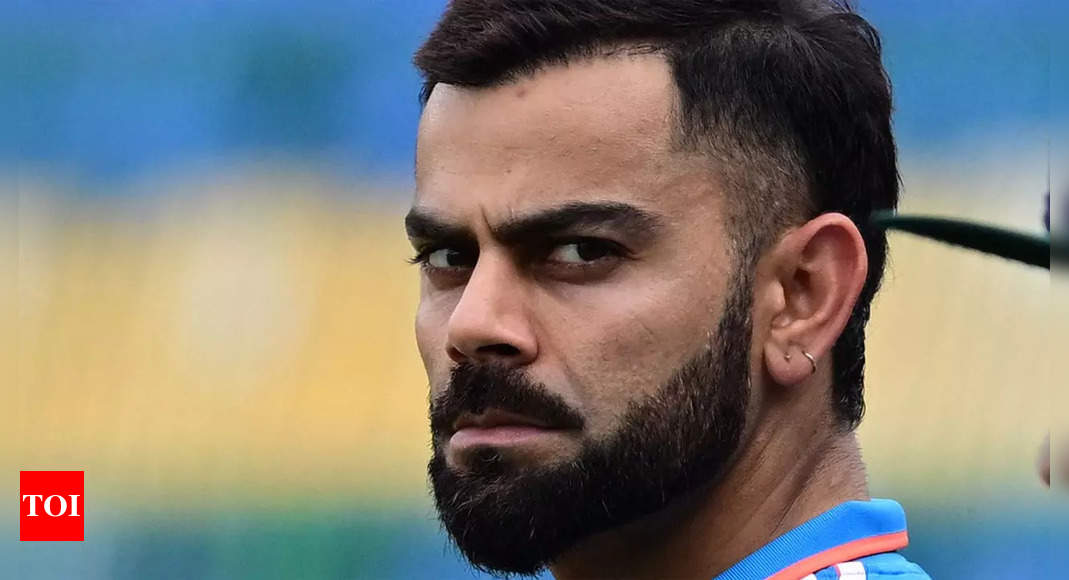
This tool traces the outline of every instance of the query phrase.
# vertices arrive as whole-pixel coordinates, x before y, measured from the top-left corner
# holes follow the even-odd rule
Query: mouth
[[[454,433],[464,429],[488,429],[500,427],[530,427],[544,429],[550,428],[544,422],[522,415],[495,409],[488,409],[482,413],[474,414],[468,412],[462,413],[454,423],[453,428]]]
[[[496,409],[489,409],[479,414],[464,413],[453,423],[453,432],[449,440],[450,447],[457,451],[479,446],[509,446],[532,442],[550,436],[562,434],[565,430],[553,427],[537,419]]]

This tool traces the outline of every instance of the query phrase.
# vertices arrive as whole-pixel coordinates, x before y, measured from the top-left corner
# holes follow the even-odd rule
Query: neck
[[[783,533],[847,500],[868,499],[864,469],[854,434],[813,429],[777,419],[760,422],[769,428],[751,434],[730,471],[718,482],[675,501],[664,510],[627,525],[587,538],[550,567],[557,580],[598,577],[641,579],[673,577],[712,578]]]

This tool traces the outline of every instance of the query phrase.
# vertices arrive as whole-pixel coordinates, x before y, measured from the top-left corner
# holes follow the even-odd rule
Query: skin
[[[1064,445],[1057,445],[1052,453],[1051,437],[1049,433],[1040,447],[1036,463],[1036,467],[1042,482],[1048,487],[1052,486],[1064,489],[1069,488],[1069,448]],[[1052,459],[1054,459],[1055,469],[1052,470]]]
[[[546,69],[491,89],[437,85],[421,118],[417,148],[416,197],[408,222],[410,237],[423,262],[415,335],[434,398],[448,386],[450,368],[460,360],[519,366],[584,416],[582,431],[549,431],[499,448],[514,461],[534,467],[572,459],[585,441],[602,440],[617,429],[629,402],[652,395],[678,367],[705,346],[720,317],[734,266],[726,223],[726,194],[711,158],[673,148],[675,91],[667,63],[658,55],[615,54]],[[836,427],[830,404],[830,351],[846,323],[866,276],[866,254],[858,230],[841,214],[825,214],[790,230],[760,258],[754,278],[753,335],[749,346],[752,383],[747,429],[735,461],[723,479],[661,512],[587,539],[567,552],[551,567],[555,577],[712,577],[787,530],[844,501],[868,498],[855,436]],[[554,233],[542,226],[515,236],[532,218],[550,216],[563,223],[590,205],[637,211],[644,219],[629,221],[612,212]],[[446,462],[460,470],[473,458],[468,447],[446,443]],[[819,361],[816,373],[801,352],[803,348]]]
[[[1045,485],[1050,486],[1051,482],[1050,442],[1049,434],[1041,445],[1037,460],[1037,469],[1041,479]]]

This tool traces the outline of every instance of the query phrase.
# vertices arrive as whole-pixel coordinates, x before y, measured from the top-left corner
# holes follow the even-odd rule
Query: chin
[[[445,451],[446,464],[449,469],[462,473],[504,476],[510,474],[524,474],[552,468],[573,461],[578,455],[578,449],[561,446],[539,448],[508,446],[479,445],[460,448],[447,447]]]

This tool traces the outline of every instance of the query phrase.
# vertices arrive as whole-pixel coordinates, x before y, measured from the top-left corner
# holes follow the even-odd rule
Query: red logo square
[[[84,471],[20,471],[20,541],[84,541]]]

